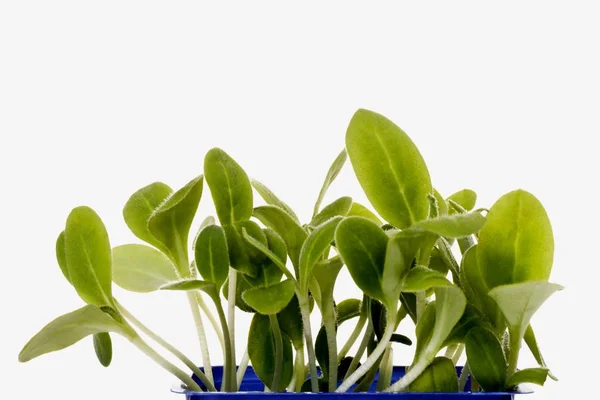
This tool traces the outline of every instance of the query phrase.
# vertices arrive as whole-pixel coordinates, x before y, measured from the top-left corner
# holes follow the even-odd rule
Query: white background
[[[444,195],[468,186],[479,193],[479,206],[489,207],[502,194],[517,187],[531,191],[544,203],[552,221],[557,245],[552,280],[567,287],[549,301],[534,319],[544,356],[560,382],[550,382],[527,399],[591,398],[597,382],[595,288],[598,277],[598,146],[600,97],[599,10],[592,2],[429,3],[412,6],[380,2],[340,3],[219,2],[218,6],[187,2],[119,1],[3,1],[0,5],[0,206],[1,263],[0,399],[42,397],[68,399],[177,399],[168,391],[174,379],[119,337],[114,340],[114,364],[106,370],[96,362],[90,337],[64,351],[19,364],[16,356],[29,337],[55,317],[83,304],[63,278],[54,258],[54,242],[71,208],[83,204],[93,207],[105,221],[114,245],[136,241],[121,219],[121,209],[131,192],[157,179],[178,188],[202,172],[203,156],[213,146],[222,147],[243,165],[247,172],[267,184],[307,221],[327,167],[343,146],[346,126],[356,108],[369,108],[390,117],[413,138],[428,163],[434,184]],[[199,360],[197,342],[184,295],[172,293],[137,295],[115,288],[115,295],[151,327]],[[327,201],[344,194],[366,201],[348,165],[329,193]],[[337,300],[356,294],[346,274],[336,291]],[[238,352],[241,357],[249,318],[240,315]],[[212,211],[206,191],[195,226]],[[397,363],[410,363],[410,349],[396,353]],[[535,366],[526,349],[520,365]],[[407,332],[413,328],[404,322],[399,331]],[[215,351],[212,362],[219,363],[221,357]]]

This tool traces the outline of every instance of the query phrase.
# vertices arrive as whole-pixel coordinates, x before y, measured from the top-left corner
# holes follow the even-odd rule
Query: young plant
[[[309,220],[303,224],[292,208],[259,181],[250,178],[240,165],[220,148],[211,149],[204,158],[204,172],[177,191],[158,181],[136,191],[124,205],[123,216],[132,233],[147,244],[124,244],[112,248],[102,219],[89,207],[77,207],[70,213],[56,243],[57,260],[62,273],[87,305],[49,323],[25,345],[18,358],[22,362],[69,346],[91,334],[99,363],[107,367],[113,358],[111,333],[123,336],[162,367],[176,376],[188,391],[239,391],[249,362],[269,392],[333,391],[457,392],[466,390],[467,377],[471,377],[471,391],[515,391],[522,382],[543,384],[548,376],[555,379],[544,362],[531,323],[532,317],[550,295],[563,288],[548,282],[553,262],[553,234],[549,219],[539,199],[522,189],[506,193],[488,209],[475,209],[477,195],[467,188],[444,198],[433,186],[427,166],[415,144],[399,127],[383,116],[368,110],[357,110],[346,131],[345,146],[328,171]],[[135,317],[113,295],[112,282],[126,290],[143,293],[161,290],[184,291],[196,326],[202,355],[201,368]],[[342,197],[322,207],[326,192],[348,160],[374,211],[349,197]],[[398,331],[406,316],[414,325],[417,346],[406,373],[393,383],[393,351],[396,344],[413,345],[410,339]],[[238,366],[236,359],[236,310],[253,314],[245,354]],[[217,215],[206,217],[188,247],[191,230],[206,180]],[[347,268],[363,299],[335,299],[335,285],[341,269]],[[215,381],[206,336],[215,333],[221,344],[224,364],[222,381]],[[518,358],[524,340],[540,366],[519,370]],[[165,359],[142,338],[141,333],[176,357],[193,375]],[[336,334],[351,321],[356,322],[346,343],[339,348]],[[317,309],[323,323],[314,338],[311,314]],[[465,350],[467,362],[458,376],[456,364]],[[255,205],[254,190],[266,204]],[[455,259],[454,245],[459,247],[461,259]],[[207,306],[204,295],[209,297],[214,308]],[[356,353],[348,355],[357,342]]]

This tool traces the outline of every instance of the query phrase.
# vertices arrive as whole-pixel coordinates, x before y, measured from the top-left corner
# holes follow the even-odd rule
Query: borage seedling
[[[445,198],[433,187],[426,164],[414,143],[402,130],[385,117],[370,111],[358,110],[348,125],[345,148],[336,158],[326,176],[309,221],[302,224],[296,213],[261,182],[249,178],[240,165],[221,149],[211,149],[204,158],[204,173],[177,191],[157,181],[133,193],[122,212],[130,231],[147,244],[128,244],[111,248],[105,227],[96,213],[86,206],[73,209],[56,243],[57,261],[65,277],[87,305],[52,321],[30,340],[18,356],[21,362],[71,345],[91,334],[98,359],[106,367],[112,360],[111,333],[118,333],[179,379],[189,391],[238,391],[249,363],[269,391],[368,391],[373,385],[376,391],[463,392],[469,375],[473,391],[511,391],[524,382],[543,384],[548,376],[555,379],[545,365],[530,320],[536,311],[560,286],[548,282],[553,260],[553,236],[549,218],[538,199],[522,189],[507,193],[488,209],[475,209],[476,193],[466,188]],[[197,329],[203,369],[141,322],[113,297],[112,282],[127,290],[144,293],[162,290],[184,291]],[[321,208],[326,192],[348,159],[375,212],[345,196]],[[415,325],[416,349],[409,369],[398,381],[392,383],[393,349],[396,344],[412,345],[410,338],[396,331],[407,316]],[[205,217],[188,251],[188,239],[206,179],[218,218]],[[221,343],[224,365],[222,381],[214,380],[206,336],[206,321]],[[246,349],[238,366],[236,359],[236,309],[253,314]],[[335,300],[334,291],[338,275],[344,266],[363,295],[361,299]],[[174,356],[197,377],[197,381],[163,357],[141,337],[140,332]],[[524,340],[540,367],[518,369],[518,357]],[[346,343],[338,348],[337,331],[354,319],[356,323]],[[310,317],[316,307],[323,322],[314,338]],[[465,350],[468,361],[458,377],[455,366]],[[267,205],[254,205],[254,190]],[[452,248],[457,243],[462,257],[457,261]],[[206,295],[212,300],[212,308],[205,303]]]

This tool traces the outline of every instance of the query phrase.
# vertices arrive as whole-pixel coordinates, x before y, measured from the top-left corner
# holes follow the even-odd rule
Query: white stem
[[[355,343],[363,329],[367,319],[361,315],[353,331],[344,345],[340,351],[338,355],[338,362],[340,362],[348,353],[351,348]]]
[[[415,365],[411,367],[403,377],[384,391],[387,392],[401,392],[406,391],[411,383],[428,367],[435,355],[428,357],[421,357],[419,361]]]
[[[468,378],[470,374],[470,367],[468,363],[468,361],[463,368],[461,372],[461,374],[459,378],[459,392],[460,392],[464,391],[466,384]]]
[[[311,387],[312,392],[315,393],[319,392],[317,371],[316,364],[316,357],[312,337],[312,333],[310,319],[310,311],[308,301],[304,295],[298,296],[300,309],[303,323],[303,327],[308,357],[309,367],[310,371]]]
[[[235,367],[236,363],[235,335],[235,311],[236,303],[237,271],[231,267],[229,273],[228,298],[228,306],[227,323],[229,330],[229,337],[231,345],[232,362]]]
[[[200,308],[207,317],[220,342],[222,349],[223,353],[225,353],[225,349],[223,333],[221,328],[213,313],[212,312],[205,302],[200,292],[199,291],[195,291],[197,301]]]
[[[212,372],[212,368],[210,360],[210,355],[206,338],[206,335],[201,315],[198,308],[197,300],[192,292],[187,292],[188,303],[189,302],[193,317],[197,330],[202,356],[203,365],[205,373],[210,382],[214,384],[214,381]]]
[[[241,385],[241,384],[249,363],[249,356],[248,349],[246,348],[237,371],[237,388],[239,392]]]

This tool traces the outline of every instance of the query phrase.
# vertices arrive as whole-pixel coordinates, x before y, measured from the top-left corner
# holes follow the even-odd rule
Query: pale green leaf
[[[71,284],[66,257],[65,248],[65,233],[63,230],[59,235],[56,242],[55,248],[57,261],[62,272],[66,280]]]
[[[480,231],[486,222],[486,218],[478,212],[472,212],[472,213],[448,215],[430,219],[423,220],[415,223],[411,229],[427,231],[435,234],[449,238],[462,238],[476,233]]]
[[[144,293],[155,291],[165,284],[178,279],[175,268],[171,261],[161,252],[151,247],[140,244],[129,244],[115,247],[112,251],[112,279],[119,286],[130,291]]]
[[[198,236],[194,247],[195,261],[199,273],[204,280],[214,283],[219,290],[227,278],[229,271],[229,255],[227,245],[227,241],[224,230],[220,226],[214,225],[209,225],[204,228]]]
[[[334,235],[339,223],[342,221],[342,217],[338,217],[331,218],[331,219],[321,225],[312,232],[305,241],[301,249],[299,262],[300,282],[300,286],[303,292],[307,291],[308,287],[308,283],[311,276],[312,270],[325,251],[329,248],[334,238]]]
[[[482,327],[475,327],[469,331],[465,338],[465,343],[467,358],[473,375],[485,392],[498,392],[503,390],[507,372],[507,362],[501,344],[495,334],[491,331]]]
[[[268,205],[276,206],[282,209],[290,215],[295,221],[299,223],[299,219],[291,207],[277,197],[270,189],[260,182],[256,180],[252,179],[251,183],[254,188]]]
[[[243,300],[251,307],[261,314],[266,315],[276,314],[283,310],[289,303],[294,295],[294,282],[289,279],[268,287],[258,287],[247,290],[242,295]]]
[[[547,368],[547,366],[539,348],[535,334],[531,324],[527,328],[524,335],[524,340],[538,364],[543,368]],[[559,380],[553,375],[551,371],[548,370],[548,376],[555,381]]]
[[[546,368],[529,368],[527,369],[523,369],[516,372],[507,379],[506,383],[506,387],[510,389],[514,388],[518,385],[522,383],[532,383],[538,385],[543,386],[546,380],[549,375],[549,370]]]
[[[377,215],[365,206],[359,203],[353,202],[349,212],[348,212],[347,216],[354,216],[363,217],[368,219],[374,222],[379,225],[382,225],[382,222]]]
[[[442,195],[439,192],[439,191],[434,188],[433,191],[433,195],[436,201],[438,214],[437,216],[444,216],[448,214],[448,206]],[[432,217],[430,212],[430,218]]]
[[[311,228],[317,227],[322,224],[334,217],[342,216],[342,217],[347,215],[352,205],[352,197],[341,197],[323,208],[324,209],[314,217],[310,223]]]
[[[450,286],[453,284],[442,274],[423,266],[418,265],[409,270],[404,280],[401,291],[404,292],[418,292],[425,291],[432,288],[444,286]]]
[[[215,284],[211,282],[195,279],[182,279],[184,280],[175,281],[164,285],[160,287],[161,290],[182,291],[191,291],[198,290],[203,291],[214,299],[218,298],[218,292]]]
[[[343,265],[342,259],[338,256],[330,259],[319,261],[313,269],[313,274],[319,288],[320,295],[317,304],[322,312],[325,310],[329,302],[333,302],[333,292],[337,277]]]
[[[447,198],[447,200],[451,200],[457,203],[464,209],[467,211],[471,211],[475,206],[477,198],[477,193],[470,189],[464,189],[454,193]],[[452,214],[456,213],[452,207],[450,207],[449,213]]]
[[[328,171],[323,184],[321,188],[316,202],[314,208],[313,215],[313,219],[318,214],[321,203],[324,198],[327,191],[329,187],[339,174],[342,168],[346,161],[347,157],[347,153],[344,148],[339,154],[334,161],[330,167]]]

